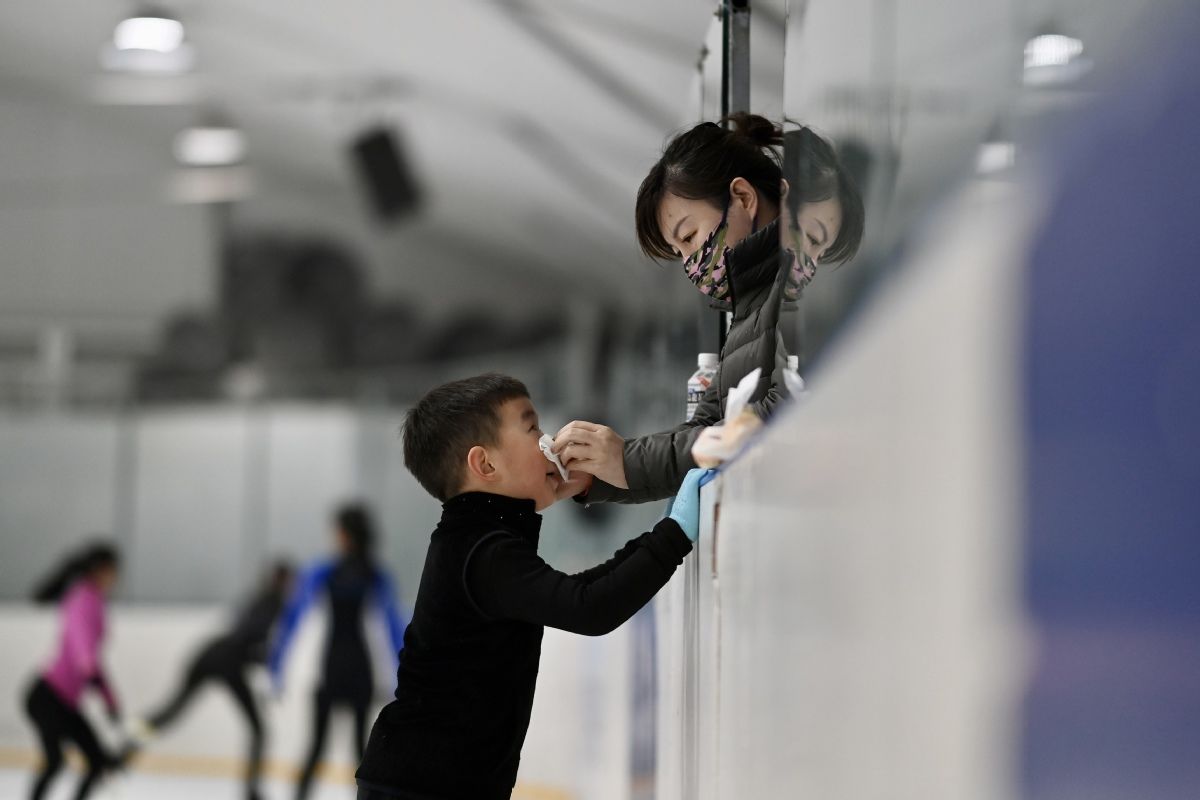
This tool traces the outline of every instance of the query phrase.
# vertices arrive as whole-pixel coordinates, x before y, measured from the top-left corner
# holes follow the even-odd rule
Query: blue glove
[[[697,539],[699,534],[700,488],[706,476],[714,471],[697,468],[689,471],[685,477],[679,490],[673,502],[668,516],[679,524],[688,539],[694,543]]]

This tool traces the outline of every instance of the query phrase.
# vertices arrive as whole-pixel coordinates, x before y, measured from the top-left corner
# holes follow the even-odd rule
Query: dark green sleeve
[[[689,470],[697,466],[691,456],[692,446],[703,429],[720,421],[721,415],[718,375],[703,396],[692,419],[670,430],[626,440],[624,447],[624,468],[629,489],[622,489],[598,480],[594,482],[586,497],[579,499],[585,503],[610,502],[635,504],[664,499],[674,495]]]

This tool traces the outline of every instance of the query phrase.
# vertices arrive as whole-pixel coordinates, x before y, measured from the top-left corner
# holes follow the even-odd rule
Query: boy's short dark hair
[[[444,384],[428,392],[407,414],[403,430],[404,464],[423,487],[438,500],[444,502],[460,492],[466,455],[476,445],[488,446],[496,444],[500,423],[498,409],[509,400],[529,397],[528,389],[522,382],[502,374],[491,373]]]

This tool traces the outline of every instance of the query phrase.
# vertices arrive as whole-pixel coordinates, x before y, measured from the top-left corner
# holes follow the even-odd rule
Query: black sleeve
[[[602,635],[617,628],[645,604],[668,580],[692,546],[677,523],[668,518],[659,522],[653,530],[631,541],[608,562],[576,576],[568,575],[552,568],[541,559],[531,543],[507,532],[497,532],[479,543],[469,559],[464,572],[467,591],[483,614],[496,619],[514,619],[587,635]]]
[[[606,562],[569,576],[587,585],[608,574],[639,550],[641,537],[636,537],[625,544]]]
[[[250,640],[262,640],[266,639],[277,616],[281,605],[277,596],[270,592],[264,592],[253,597],[249,603],[243,607],[242,611],[235,623],[234,629],[241,636]]]

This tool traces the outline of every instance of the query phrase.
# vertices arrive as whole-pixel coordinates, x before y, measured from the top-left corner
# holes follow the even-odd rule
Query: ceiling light
[[[100,60],[104,69],[120,72],[167,74],[185,72],[194,65],[194,49],[185,39],[185,32],[182,22],[168,14],[156,11],[144,10],[123,20],[116,26],[111,40],[105,42],[101,49]]]
[[[155,14],[134,16],[123,20],[115,28],[113,42],[116,49],[121,51],[134,50],[142,50],[163,53],[171,53],[183,45],[184,29],[180,21],[164,15]]]
[[[174,155],[182,165],[203,167],[226,166],[238,163],[244,158],[246,150],[245,136],[239,129],[227,126],[199,126],[183,130],[176,138],[174,144]]]
[[[1024,49],[1024,82],[1028,85],[1045,85],[1069,83],[1090,70],[1091,62],[1084,57],[1084,43],[1079,39],[1063,33],[1052,27],[1048,27],[1029,39]]]
[[[1025,60],[1024,65],[1026,69],[1038,67],[1066,65],[1076,58],[1082,55],[1083,49],[1082,40],[1061,34],[1050,33],[1037,35],[1028,41],[1025,48]]]

